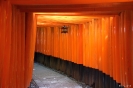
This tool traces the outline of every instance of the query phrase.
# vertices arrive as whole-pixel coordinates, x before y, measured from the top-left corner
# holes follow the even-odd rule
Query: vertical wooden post
[[[83,25],[81,24],[79,25],[78,34],[78,38],[77,42],[79,43],[78,46],[79,49],[78,50],[77,59],[78,57],[78,64],[83,64]]]
[[[28,87],[30,82],[31,82],[33,68],[34,54],[35,46],[36,32],[36,23],[33,22],[37,22],[34,20],[36,19],[34,15],[32,14],[34,13],[29,13],[25,16],[27,16],[26,22],[27,20],[26,24],[27,22],[26,29],[26,50],[25,55],[26,55],[25,59],[26,57],[25,62],[25,69],[26,67],[25,76],[25,81],[26,87]]]
[[[131,15],[131,11],[125,11],[124,14],[124,32],[125,46],[124,45],[125,49],[125,77],[126,81],[125,88],[126,88],[130,87],[128,86],[132,84],[132,79],[131,81],[132,73],[132,68],[131,68],[133,63],[132,62],[132,52],[131,54],[132,50],[132,44],[131,46],[132,42],[132,20],[130,19],[132,19]]]
[[[131,14],[132,19],[132,23],[131,30],[132,30],[131,34],[132,32],[131,36],[132,34],[131,39],[132,39],[131,42],[132,40],[131,45],[132,45],[131,48],[132,51],[130,52],[133,53],[133,12],[133,10]],[[133,86],[133,64],[132,65],[131,68],[131,78],[129,82],[129,84],[132,88]],[[131,64],[132,62],[133,63],[133,54],[132,55],[131,60]]]
[[[25,59],[25,13],[23,13],[25,12],[21,13],[21,18],[20,16],[22,26],[21,24],[21,65],[22,63],[21,69],[22,73],[21,71],[22,75],[21,76],[22,80],[20,81],[22,81],[21,86],[21,88],[24,88],[25,82],[24,83],[25,78],[24,80],[25,67],[25,63],[24,65],[25,61],[24,63]]]

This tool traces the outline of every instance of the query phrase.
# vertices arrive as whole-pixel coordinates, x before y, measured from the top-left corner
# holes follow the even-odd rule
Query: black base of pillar
[[[78,64],[68,61],[55,57],[46,55],[39,53],[35,53],[35,62],[37,62],[53,69],[60,71],[62,73],[67,75],[68,76],[73,78],[78,81],[85,83],[87,85],[91,86],[93,88],[124,88],[121,84],[116,82],[113,78],[106,74],[101,71],[100,71],[97,69],[92,68],[90,67],[86,67],[80,64]]]

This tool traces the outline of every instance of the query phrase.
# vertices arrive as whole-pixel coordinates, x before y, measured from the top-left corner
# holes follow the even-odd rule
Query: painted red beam
[[[73,4],[67,5],[20,5],[16,6],[22,11],[27,12],[79,12],[94,11],[118,11],[129,10],[133,10],[133,2],[129,2],[131,3],[111,3],[95,4],[80,4],[76,5],[78,4],[74,4],[72,5]]]
[[[12,5],[13,4],[22,5],[37,5],[50,4],[54,5],[54,4],[58,5],[56,4],[64,4],[62,5],[69,4],[84,4],[97,3],[104,3],[117,2],[130,2],[133,0],[11,0]]]

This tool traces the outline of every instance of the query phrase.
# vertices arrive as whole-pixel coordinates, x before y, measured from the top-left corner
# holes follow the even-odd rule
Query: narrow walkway
[[[53,71],[53,70],[48,68],[44,66],[39,65],[41,64],[35,63],[34,62],[33,77],[33,78],[36,83],[39,87],[40,88],[83,88],[77,83],[75,83],[77,82],[64,75],[60,74],[57,72]]]

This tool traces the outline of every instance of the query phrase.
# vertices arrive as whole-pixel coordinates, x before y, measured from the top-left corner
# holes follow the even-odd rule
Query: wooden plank
[[[121,37],[120,35],[121,39],[121,65],[122,77],[121,76],[122,82],[121,81],[122,85],[125,85],[125,79],[124,74],[125,76],[125,70],[124,72],[125,68],[124,70],[125,66],[124,62],[125,64],[124,59],[124,12],[122,12],[121,15],[121,29],[120,33]]]
[[[97,0],[90,1],[82,0],[83,1],[79,0],[72,0],[74,1],[68,0],[67,1],[57,0],[58,1],[50,0],[51,1],[45,0],[47,1],[41,0],[36,1],[34,0],[25,0],[21,1],[15,0],[11,0],[11,3],[17,5],[15,4],[20,5],[41,5],[48,4],[46,5],[51,4],[59,5],[58,4],[64,5],[71,4],[90,4],[95,3],[93,4],[101,3],[99,4],[104,3],[110,3],[115,2],[120,3],[121,2],[122,3],[127,2],[128,3],[132,1],[126,0],[110,0],[106,1],[102,0],[101,1]]]
[[[21,13],[21,25],[22,23],[21,28],[21,42],[22,40],[21,45],[21,56],[22,60],[21,58],[22,67],[21,68],[22,72],[20,73],[22,73],[21,78],[22,81],[21,86],[23,88],[25,87],[25,81],[24,77],[25,69],[25,63],[24,65],[25,61],[24,63],[25,59],[25,13]]]
[[[69,25],[68,34],[68,61],[72,61],[72,30],[71,25]]]
[[[128,85],[132,85],[132,78],[131,80],[132,74],[132,67],[131,69],[132,65],[132,59],[131,54],[132,56],[131,50],[132,44],[131,46],[132,36],[132,24],[131,15],[131,11],[125,11],[124,18],[124,30],[125,28],[124,32],[125,44],[125,71],[126,85],[123,85],[127,88],[130,86]]]
[[[17,66],[16,77],[17,75],[16,79],[17,83],[17,87],[19,87],[21,84],[21,80],[19,79],[21,76],[21,60],[20,62],[21,56],[20,58],[21,54],[20,56],[21,52],[20,48],[21,50],[20,42],[21,44],[21,40],[20,37],[21,33],[20,26],[21,28],[20,21],[20,13],[18,9],[16,11],[16,31],[17,29],[16,34],[16,38],[17,42],[16,51],[17,52],[16,55],[17,55],[16,59],[17,63],[16,64]]]
[[[46,54],[46,29],[45,26],[43,31],[44,33],[43,39],[44,43],[43,41],[44,45],[43,43],[44,50],[43,48],[43,54],[47,55]],[[37,41],[36,40],[36,42],[37,42]]]
[[[1,64],[3,64],[2,75],[2,80],[1,84],[2,82],[2,87],[4,88],[5,87],[9,87],[9,85],[8,85],[10,77],[9,74],[10,70],[9,72],[10,66],[9,68],[10,62],[10,55],[11,45],[10,47],[11,43],[11,6],[8,2],[4,2],[2,3],[3,5],[3,11],[4,9],[3,14],[3,18],[7,18],[5,19],[3,19],[3,29],[0,29],[4,31],[3,33],[5,34],[1,37],[3,38],[4,36],[4,40],[2,41],[4,45],[3,49],[4,48],[2,51],[4,52],[3,56],[5,56],[1,59],[3,59],[3,63]]]
[[[2,61],[0,58],[0,86],[1,88],[1,83],[2,79],[1,78],[2,74],[1,76],[2,70],[2,65],[1,67]],[[2,29],[2,14],[0,14],[0,26]],[[0,13],[2,13],[2,4],[0,2]],[[0,57],[2,57],[2,53],[1,52],[2,52],[1,48],[3,47],[0,46]],[[0,42],[2,38],[1,34],[2,32],[0,29]]]
[[[131,45],[132,45],[131,49],[132,51],[130,52],[133,53],[133,10],[131,15],[132,17],[132,29],[131,27],[132,33],[131,31],[132,35],[132,40],[130,41],[132,41]],[[131,67],[132,68],[131,75],[132,73],[131,77],[131,80],[129,82],[129,86],[130,84],[132,88],[133,84],[133,63]],[[132,64],[133,62],[133,54],[132,53],[131,61]]]
[[[28,4],[29,5],[18,5],[18,7],[21,11],[30,12],[88,12],[83,14],[86,15],[99,15],[97,14],[105,15],[109,15],[113,14],[111,15],[115,14],[113,15],[119,14],[120,11],[127,10],[133,10],[133,2],[126,2],[124,3],[107,3],[87,4],[88,3],[83,4],[79,3],[81,4],[74,4],[70,3],[72,4],[63,5],[58,3],[59,4],[55,4],[37,5],[39,4],[35,5],[37,4],[32,5]],[[106,11],[107,12],[102,12],[102,11]],[[92,11],[90,12],[87,11]]]
[[[83,25],[81,23],[79,26],[78,33],[79,31],[78,36],[78,41],[77,41],[79,44],[78,48],[79,46],[78,57],[77,55],[78,59],[78,64],[83,64]]]
[[[25,56],[26,54],[25,64],[26,68],[25,75],[25,79],[26,79],[28,80],[25,80],[26,86],[27,87],[28,87],[31,81],[33,68],[33,62],[34,58],[33,60],[34,56],[35,45],[36,31],[36,25],[33,20],[35,20],[35,18],[32,13],[28,13],[30,14],[27,14],[27,18],[26,22],[27,20],[26,24],[27,22],[26,29],[26,49]]]

